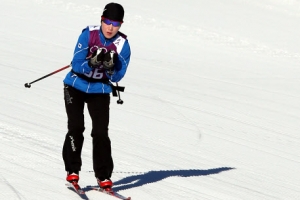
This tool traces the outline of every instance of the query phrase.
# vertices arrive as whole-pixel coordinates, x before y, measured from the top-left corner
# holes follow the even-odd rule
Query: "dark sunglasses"
[[[105,24],[110,25],[112,24],[114,27],[120,27],[123,22],[118,21],[114,21],[103,17],[101,19]]]

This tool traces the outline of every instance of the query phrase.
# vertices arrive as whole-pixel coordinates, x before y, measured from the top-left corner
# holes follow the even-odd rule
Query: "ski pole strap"
[[[118,95],[117,91],[122,92],[124,92],[125,88],[126,87],[120,86],[114,86],[110,81],[110,84],[112,88],[112,92],[113,96],[118,96]]]

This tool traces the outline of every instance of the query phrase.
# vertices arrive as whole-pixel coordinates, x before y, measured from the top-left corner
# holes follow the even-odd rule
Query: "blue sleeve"
[[[86,30],[85,28],[79,37],[75,48],[73,57],[72,62],[72,68],[76,73],[85,74],[83,73],[88,73],[92,70],[90,66],[88,64],[88,59],[86,59],[87,55],[88,55],[89,47],[88,43],[89,41],[89,31],[87,27]]]
[[[127,70],[130,60],[131,53],[130,46],[128,42],[128,40],[126,40],[122,49],[122,50],[118,56],[118,61],[115,65],[115,69],[114,74],[110,76],[110,75],[107,74],[107,75],[112,82],[119,82],[124,76]]]

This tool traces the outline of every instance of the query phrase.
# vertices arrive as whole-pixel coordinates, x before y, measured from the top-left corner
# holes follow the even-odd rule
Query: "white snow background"
[[[300,199],[300,70],[299,66],[300,56],[300,0],[171,0],[129,1],[117,1],[125,7],[125,16],[121,31],[128,35],[132,51],[131,62],[126,75],[119,85],[127,87],[121,96],[125,104],[117,105],[115,96],[111,101],[110,135],[112,144],[115,167],[112,178],[115,190],[126,196],[131,196],[133,200],[161,199],[242,200]],[[0,13],[0,65],[1,69],[0,88],[0,199],[30,200],[35,199],[80,199],[75,193],[65,187],[65,172],[61,155],[62,147],[67,128],[67,120],[64,106],[62,81],[69,69],[62,71],[35,83],[28,89],[24,85],[69,64],[79,35],[85,26],[98,24],[103,8],[110,1],[80,0],[1,0]],[[92,167],[91,120],[86,112],[85,141],[82,154],[83,163],[79,182],[83,188],[96,185]],[[96,191],[86,191],[89,199],[116,199]]]

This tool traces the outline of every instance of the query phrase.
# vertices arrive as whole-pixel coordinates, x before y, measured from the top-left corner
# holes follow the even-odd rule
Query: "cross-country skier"
[[[87,103],[87,108],[92,121],[92,133],[91,131],[93,150],[93,167],[98,185],[102,188],[111,189],[112,185],[111,177],[113,169],[113,161],[111,153],[111,142],[108,134],[109,118],[110,94],[113,90],[111,82],[119,82],[124,76],[128,67],[131,53],[129,44],[125,34],[118,32],[123,22],[124,10],[120,4],[114,3],[110,3],[105,6],[101,19],[101,24],[96,26],[89,26],[84,29],[80,35],[74,51],[74,55],[71,64],[72,69],[66,76],[64,80],[64,94],[65,106],[68,119],[68,131],[65,138],[62,155],[67,173],[66,180],[70,182],[79,181],[79,173],[82,164],[81,153],[84,140],[83,133],[85,129],[84,122],[84,107]]]

